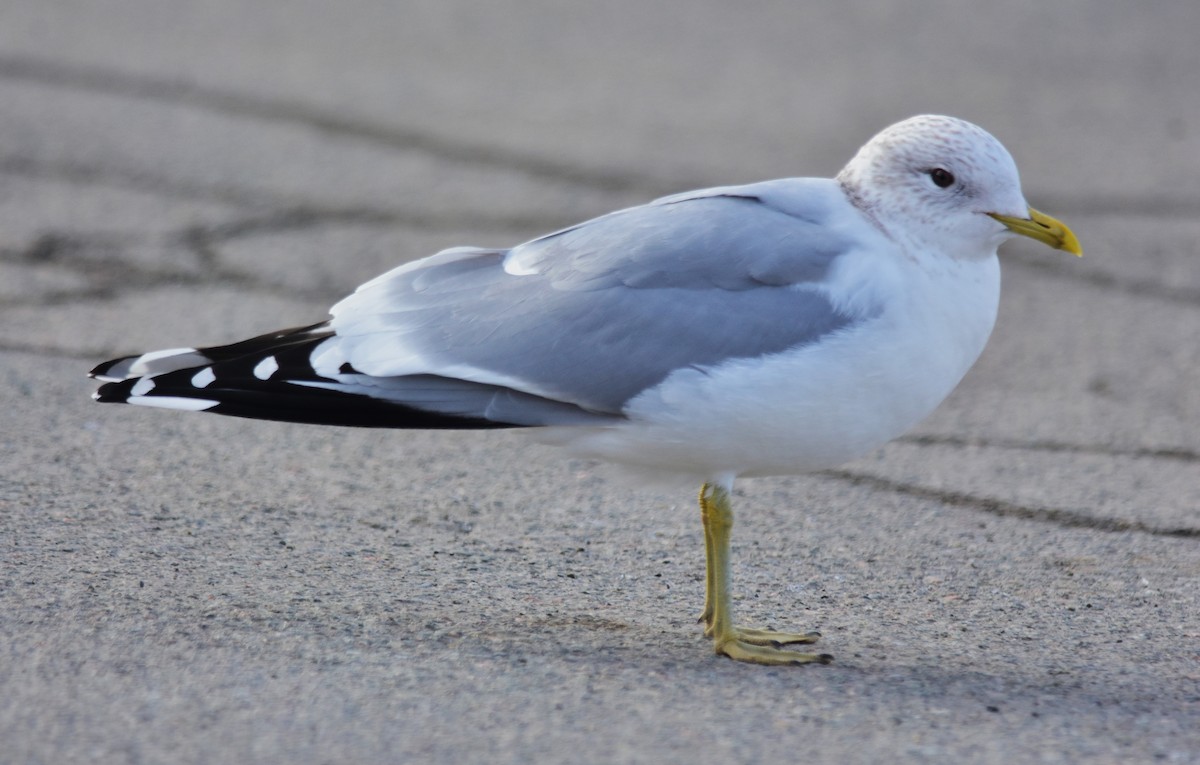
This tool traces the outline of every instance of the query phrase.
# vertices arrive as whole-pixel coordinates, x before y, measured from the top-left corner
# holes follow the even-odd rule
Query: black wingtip
[[[92,394],[93,400],[102,403],[126,403],[130,396],[130,389],[135,381],[129,380],[127,381],[119,381],[107,382],[95,390]],[[98,375],[92,374],[92,378]]]

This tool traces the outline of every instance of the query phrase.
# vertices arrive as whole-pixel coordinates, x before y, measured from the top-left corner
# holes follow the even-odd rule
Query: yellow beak
[[[1072,231],[1063,222],[1029,207],[1029,218],[1021,218],[993,213],[987,214],[1014,232],[1037,240],[1055,249],[1064,250],[1077,256],[1083,256],[1081,245]]]

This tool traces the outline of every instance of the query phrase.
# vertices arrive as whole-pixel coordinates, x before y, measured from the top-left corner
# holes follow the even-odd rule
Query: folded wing
[[[835,307],[826,283],[839,258],[856,245],[827,224],[834,192],[824,182],[780,181],[679,195],[607,215],[506,250],[455,248],[400,267],[366,284],[333,308],[330,322],[266,335],[227,346],[157,352],[101,364],[92,374],[108,383],[97,392],[98,399],[301,422],[388,427],[494,427],[594,424],[621,421],[627,402],[680,369],[709,369],[732,360],[779,353],[805,345],[867,318]]]

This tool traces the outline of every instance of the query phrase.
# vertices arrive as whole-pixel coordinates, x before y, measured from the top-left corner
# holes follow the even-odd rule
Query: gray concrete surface
[[[1110,763],[1200,761],[1200,93],[1200,6],[1194,3],[784,2],[347,2],[4,2],[0,20],[0,763],[765,762]],[[984,124],[1014,151],[1032,203],[1072,223],[1088,253],[1080,262],[1015,242],[1007,248],[1003,310],[990,350],[954,396],[912,436],[829,475],[741,483],[734,574],[746,621],[822,631],[835,664],[794,669],[750,667],[715,658],[693,621],[702,601],[702,547],[692,493],[627,489],[598,465],[565,460],[510,433],[353,432],[92,405],[83,372],[110,355],[182,344],[215,343],[321,317],[333,299],[392,264],[454,244],[503,244],[619,206],[693,186],[832,172],[883,125],[925,110],[950,113]]]

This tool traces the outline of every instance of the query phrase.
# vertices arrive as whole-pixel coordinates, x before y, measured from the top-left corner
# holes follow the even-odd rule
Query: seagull
[[[331,308],[329,320],[220,346],[161,350],[104,362],[90,372],[103,383],[92,396],[99,401],[321,425],[433,429],[523,428],[574,456],[616,462],[654,475],[689,478],[701,483],[699,500],[706,550],[706,594],[701,620],[718,656],[765,665],[826,663],[833,657],[790,647],[817,641],[818,632],[785,632],[736,626],[731,595],[732,486],[737,477],[797,474],[826,469],[861,455],[904,433],[932,411],[955,387],[983,350],[997,316],[1000,284],[998,246],[1017,234],[1079,256],[1081,245],[1066,225],[1026,204],[1014,160],[998,140],[971,122],[925,114],[890,126],[869,140],[835,178],[790,178],[686,192],[616,211],[506,249],[456,247],[407,263],[364,284]]]

